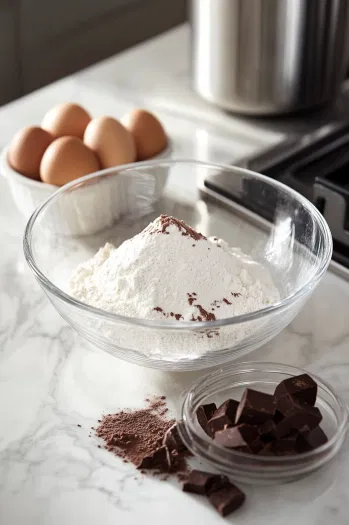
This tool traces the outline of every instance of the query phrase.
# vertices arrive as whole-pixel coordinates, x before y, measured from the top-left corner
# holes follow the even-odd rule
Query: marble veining
[[[23,220],[16,210],[4,181],[0,176],[0,236],[2,248],[0,258],[0,523],[4,525],[94,525],[98,523],[113,525],[200,523],[207,525],[222,523],[221,519],[206,502],[183,493],[175,482],[162,482],[151,477],[142,476],[133,468],[97,446],[98,442],[91,431],[100,415],[125,406],[141,406],[146,395],[157,393],[168,397],[170,408],[174,414],[178,413],[182,392],[203,372],[178,374],[145,369],[123,362],[91,346],[74,333],[58,315],[43,293],[26,265],[22,251]],[[302,312],[287,329],[265,347],[250,355],[249,359],[280,361],[308,368],[330,381],[349,403],[349,328],[346,314],[349,310],[349,283],[328,272],[324,279]],[[349,446],[347,442],[339,458],[327,469],[295,483],[274,487],[246,487],[248,499],[245,507],[228,519],[227,523],[250,525],[266,525],[271,523],[283,525],[348,525]],[[83,92],[81,86],[89,86],[92,79],[127,87],[127,64],[144,63],[153,56],[153,65],[160,56],[159,46],[170,46],[182,33],[172,33],[118,58],[112,59],[75,77],[67,79],[0,110],[1,141],[3,146],[18,127],[39,120],[49,105],[65,97],[73,99]],[[97,107],[100,101],[94,98],[90,87],[86,87],[86,98]],[[172,66],[181,77],[183,64],[174,57]],[[124,67],[123,83],[117,81]],[[185,141],[179,146],[190,153]]]

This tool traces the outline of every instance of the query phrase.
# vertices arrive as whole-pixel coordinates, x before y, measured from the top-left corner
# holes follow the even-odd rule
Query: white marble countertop
[[[2,249],[0,264],[0,523],[6,525],[93,525],[97,523],[116,525],[195,523],[217,524],[223,521],[204,501],[181,492],[178,485],[140,476],[131,467],[97,446],[96,438],[88,438],[89,429],[103,412],[115,411],[120,407],[140,405],[146,394],[165,394],[173,406],[177,403],[179,395],[198,374],[174,374],[141,368],[118,360],[90,346],[68,327],[49,303],[27,268],[22,252],[23,219],[16,210],[4,180],[0,179],[0,236]],[[181,28],[37,92],[0,109],[0,146],[4,146],[19,127],[37,122],[52,104],[66,100],[81,101],[93,114],[122,112],[133,105],[145,104],[156,107],[162,113],[174,143],[175,154],[210,160],[230,160],[280,139],[280,135],[262,131],[248,122],[235,119],[210,108],[191,93],[188,86],[188,33]],[[269,344],[251,355],[251,359],[271,360],[294,364],[316,372],[332,383],[349,402],[349,329],[347,319],[349,304],[349,284],[329,272],[301,313],[285,331]],[[244,508],[227,519],[228,523],[251,525],[281,524],[320,525],[348,523],[349,501],[349,449],[347,444],[345,450],[331,468],[296,483],[274,487],[246,487],[248,499]],[[186,188],[178,188],[179,197],[186,194]]]

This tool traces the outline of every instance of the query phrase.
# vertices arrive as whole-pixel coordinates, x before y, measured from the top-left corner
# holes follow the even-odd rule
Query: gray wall
[[[0,105],[51,82],[123,50],[183,22],[186,17],[186,0],[0,0],[0,49],[7,51],[0,54],[0,69],[1,73],[0,92]]]

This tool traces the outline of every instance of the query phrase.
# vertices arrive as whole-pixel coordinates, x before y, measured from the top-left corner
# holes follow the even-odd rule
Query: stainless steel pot
[[[345,77],[349,59],[349,0],[192,0],[192,61],[194,89],[204,98],[228,110],[255,115],[279,114],[297,111],[322,104],[336,96]]]

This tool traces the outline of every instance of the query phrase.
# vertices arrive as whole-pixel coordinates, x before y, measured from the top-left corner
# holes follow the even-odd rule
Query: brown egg
[[[94,153],[79,139],[75,137],[60,137],[52,142],[45,152],[41,161],[40,170],[41,179],[45,182],[54,185],[61,186],[71,181],[83,176],[99,170],[100,168],[98,160]]]
[[[131,132],[135,140],[137,153],[137,160],[145,160],[155,156],[164,150],[169,142],[165,131],[161,123],[154,115],[147,111],[142,109],[135,109],[125,115],[121,120],[122,124]]]
[[[36,180],[40,180],[40,165],[42,157],[45,151],[54,138],[51,134],[39,127],[27,127],[17,132],[13,138],[9,147],[8,154],[8,162],[13,169],[28,177]]]
[[[121,123],[111,117],[103,116],[92,120],[87,127],[84,136],[84,143],[95,152],[99,159],[102,168],[106,168],[129,163],[136,161],[136,150],[134,140],[132,136]]]
[[[73,103],[64,103],[50,109],[45,115],[42,122],[42,128],[43,128],[51,133],[56,137],[69,136],[73,136],[82,139],[87,126],[92,119],[85,109],[78,105]]]

